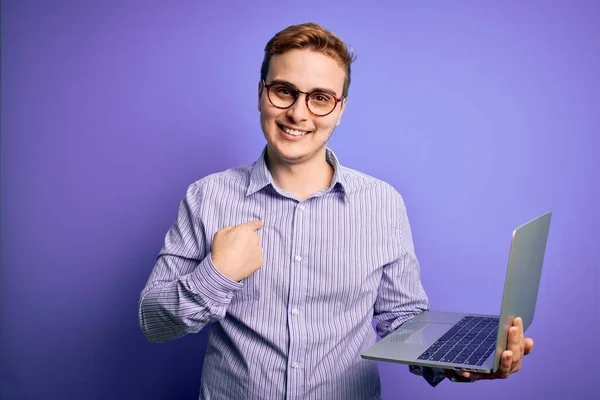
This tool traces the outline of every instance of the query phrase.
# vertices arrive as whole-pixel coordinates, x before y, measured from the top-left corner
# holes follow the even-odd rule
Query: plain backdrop
[[[512,229],[548,210],[553,215],[536,315],[528,335],[536,341],[533,355],[527,357],[521,372],[504,381],[457,384],[446,382],[433,389],[402,365],[380,364],[384,399],[596,398],[596,373],[589,360],[598,357],[598,292],[600,151],[600,3],[596,1],[380,1],[368,2],[328,1],[129,1],[4,0],[1,9],[1,143],[0,398],[4,400],[57,399],[196,399],[208,331],[163,344],[147,343],[138,326],[136,305],[166,232],[175,219],[178,204],[188,185],[208,174],[255,161],[264,145],[257,108],[257,89],[264,45],[276,32],[291,24],[314,21],[337,33],[356,50],[348,108],[329,145],[343,164],[389,182],[405,197],[423,278],[433,309],[498,313]]]

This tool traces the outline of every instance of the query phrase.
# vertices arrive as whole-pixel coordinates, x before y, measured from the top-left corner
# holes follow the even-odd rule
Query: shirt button
[[[292,365],[293,368],[298,368],[299,365],[298,362],[293,362]]]
[[[292,314],[294,315],[298,315],[299,314],[299,310],[295,308],[292,310]]]
[[[298,255],[295,257],[296,262],[297,260],[299,263],[302,259],[302,257]]]
[[[303,211],[305,210],[305,206],[301,205],[300,204],[299,208],[302,212]]]

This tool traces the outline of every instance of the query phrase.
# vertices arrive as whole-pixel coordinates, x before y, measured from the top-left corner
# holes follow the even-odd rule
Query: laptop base
[[[485,373],[493,372],[493,366],[496,335],[498,324],[498,316],[434,311],[425,311],[406,322],[396,330],[365,351],[361,355],[364,359],[430,367]]]

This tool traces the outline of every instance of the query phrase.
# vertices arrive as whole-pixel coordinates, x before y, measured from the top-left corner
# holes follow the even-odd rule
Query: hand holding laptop
[[[534,344],[532,338],[524,338],[523,322],[521,318],[514,318],[512,327],[509,329],[507,349],[503,352],[500,367],[496,373],[475,373],[463,371],[456,371],[451,369],[445,370],[447,377],[451,379],[456,378],[464,378],[474,381],[479,380],[502,379],[508,378],[510,374],[518,372],[521,369],[523,357],[531,353]]]
[[[362,352],[361,356],[366,359],[407,364],[444,370],[447,377],[455,381],[468,381],[486,379],[503,379],[520,370],[523,357],[531,352],[533,345],[532,339],[525,338],[524,334],[530,326],[534,317],[551,216],[550,211],[514,229],[511,244],[508,263],[499,315],[484,315],[476,313],[468,313],[428,310],[419,313],[402,324],[396,330]]]

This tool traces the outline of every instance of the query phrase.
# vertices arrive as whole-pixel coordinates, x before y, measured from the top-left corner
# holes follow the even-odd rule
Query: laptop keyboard
[[[419,360],[428,360],[459,364],[476,365],[480,367],[495,349],[496,338],[499,318],[492,317],[472,316],[466,316],[418,357]]]

